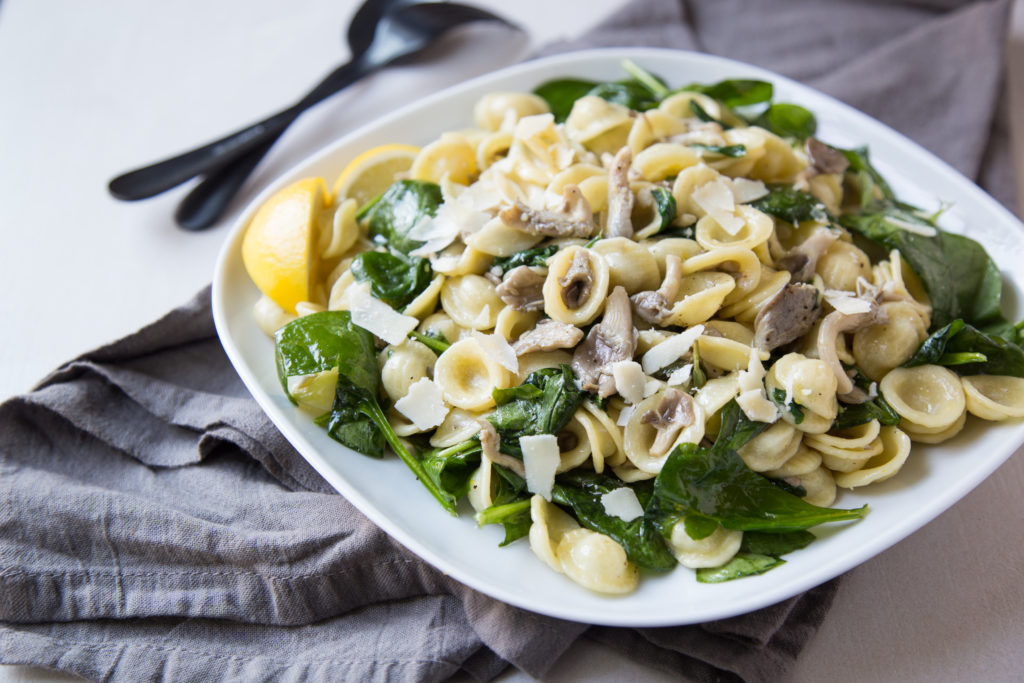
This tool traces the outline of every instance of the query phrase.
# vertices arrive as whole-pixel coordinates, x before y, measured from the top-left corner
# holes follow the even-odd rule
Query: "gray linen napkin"
[[[63,365],[29,394],[0,404],[0,662],[41,665],[99,679],[174,679],[442,680],[458,672],[486,681],[510,664],[540,677],[581,634],[689,680],[780,680],[828,612],[836,581],[752,614],[690,627],[647,629],[592,627],[535,615],[479,595],[423,563],[362,517],[296,454],[248,396],[215,339],[207,291],[134,335]],[[1007,2],[812,2],[808,0],[725,0],[685,3],[642,0],[610,19],[581,41],[554,46],[547,51],[604,45],[653,45],[697,49],[746,60],[803,80],[876,116],[924,144],[1011,205],[1013,186],[1006,142],[1006,117],[997,115]]]

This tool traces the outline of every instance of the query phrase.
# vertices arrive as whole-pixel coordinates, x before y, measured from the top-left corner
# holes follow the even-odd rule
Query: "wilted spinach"
[[[553,502],[571,509],[574,516],[582,526],[609,536],[623,547],[629,559],[638,566],[655,571],[667,571],[673,569],[678,563],[666,544],[651,516],[645,515],[628,522],[607,513],[601,500],[602,495],[627,485],[615,478],[593,472],[574,470],[558,476],[552,491]],[[652,492],[650,481],[629,486],[636,494],[642,506],[649,502]]]
[[[520,386],[506,389],[495,389],[492,393],[497,407],[488,419],[495,427],[500,437],[500,450],[508,455],[522,457],[518,439],[523,436],[558,433],[566,426],[584,398],[584,392],[576,386],[574,375],[569,365],[562,364],[555,368],[546,368],[534,371]]]
[[[911,359],[905,363],[905,368],[926,364],[934,364],[946,366],[961,375],[988,374],[1024,377],[1024,349],[1014,343],[989,335],[958,319],[937,330],[925,341]]]
[[[546,266],[548,260],[558,249],[558,244],[550,244],[548,245],[535,247],[518,252],[510,256],[495,259],[492,267],[497,268],[505,272],[507,272],[519,266],[542,267]]]
[[[720,434],[711,449],[692,444],[681,444],[669,456],[655,481],[653,508],[661,518],[670,524],[691,514],[714,520],[727,529],[779,532],[803,530],[821,523],[860,519],[866,512],[866,506],[851,510],[824,508],[813,505],[784,491],[747,467],[736,450],[768,425],[746,421],[734,401],[722,409]]]
[[[780,558],[784,555],[807,546],[815,537],[809,531],[798,531],[783,533],[772,533],[749,531],[744,533],[740,548],[736,555],[725,564],[719,567],[697,569],[697,582],[706,583],[718,583],[763,573],[786,562]]]
[[[672,192],[665,188],[661,187],[656,187],[651,190],[651,194],[654,201],[655,207],[661,220],[660,225],[657,232],[661,232],[669,227],[675,219],[677,211],[677,204]]]
[[[500,465],[492,464],[493,471],[497,476],[492,478],[493,505],[477,513],[476,520],[479,525],[492,524],[503,524],[505,537],[499,545],[504,546],[527,535],[532,522],[530,511],[530,502],[531,496],[527,490],[525,480],[514,472]]]
[[[740,158],[745,156],[747,152],[746,146],[741,144],[729,145],[713,145],[697,143],[690,143],[688,147],[699,149],[707,152],[711,154],[734,158]]]
[[[426,259],[406,255],[400,252],[365,251],[354,256],[350,270],[357,281],[370,283],[371,294],[377,299],[383,301],[395,309],[400,311],[421,293],[430,284],[433,274],[430,262]]]
[[[472,475],[481,463],[481,448],[478,436],[456,445],[446,448],[425,449],[417,453],[424,470],[437,487],[453,499],[458,500],[468,492]]]
[[[368,233],[375,242],[389,246],[393,250],[406,254],[423,244],[409,237],[409,233],[415,225],[425,218],[435,216],[438,206],[443,202],[440,188],[436,183],[414,180],[401,180],[392,184],[373,204],[365,214],[368,227]]]
[[[895,426],[900,423],[900,416],[879,392],[875,397],[859,404],[848,404],[840,402],[837,416],[831,429],[839,431],[877,420],[884,425]],[[848,371],[853,370],[853,382],[856,387],[866,392],[870,392],[873,382],[854,366],[843,366]]]
[[[768,194],[749,203],[754,208],[795,225],[803,221],[831,222],[832,217],[826,207],[819,199],[808,193],[796,189],[791,186],[772,186]]]
[[[411,454],[395,433],[377,400],[380,380],[372,334],[352,322],[349,311],[325,311],[301,317],[279,329],[275,335],[275,358],[279,379],[287,392],[287,377],[339,369],[333,406],[326,419],[327,430],[331,437],[358,452],[373,457],[383,457],[385,445],[389,446],[447,511],[455,514],[455,498],[439,488],[434,479],[429,476],[418,459]]]
[[[782,137],[790,137],[803,140],[814,135],[817,129],[816,117],[804,107],[790,103],[775,103],[770,106],[762,114],[751,122]]]
[[[438,355],[446,351],[450,344],[443,334],[435,331],[430,331],[423,333],[414,330],[409,333],[409,337],[425,345]]]

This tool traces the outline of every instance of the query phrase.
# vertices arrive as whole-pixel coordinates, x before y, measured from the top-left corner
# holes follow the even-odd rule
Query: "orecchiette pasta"
[[[605,594],[630,593],[643,573],[682,565],[705,577],[749,573],[761,534],[807,528],[806,519],[855,520],[865,508],[830,509],[840,490],[857,489],[898,476],[915,443],[941,443],[962,432],[970,414],[989,421],[1024,418],[1024,378],[1020,368],[1019,329],[992,337],[986,330],[1009,328],[989,305],[974,319],[963,291],[951,298],[921,260],[955,257],[948,245],[927,242],[924,255],[912,251],[938,233],[934,219],[896,200],[860,150],[840,150],[799,129],[799,106],[787,126],[711,97],[737,87],[670,89],[632,64],[634,81],[601,84],[573,81],[571,96],[550,97],[556,81],[535,92],[494,92],[478,99],[470,127],[440,133],[418,148],[400,144],[380,148],[387,162],[360,180],[369,187],[393,163],[406,165],[373,193],[348,191],[340,179],[333,197],[319,180],[303,240],[306,261],[282,276],[286,297],[260,272],[254,320],[277,344],[277,365],[287,397],[348,447],[379,457],[389,446],[450,513],[465,496],[481,524],[504,523],[507,543],[523,535],[541,562],[582,587]],[[768,84],[744,80],[744,98],[772,92]],[[985,270],[987,294],[994,295],[999,278]],[[983,338],[977,350],[963,339]]]

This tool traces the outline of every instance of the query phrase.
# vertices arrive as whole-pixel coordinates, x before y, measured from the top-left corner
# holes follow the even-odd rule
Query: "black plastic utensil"
[[[191,151],[120,176],[111,181],[109,189],[118,199],[133,200],[147,198],[171,188],[197,175],[204,174],[204,178],[181,203],[174,217],[183,228],[197,230],[209,227],[217,220],[251,172],[282,133],[302,112],[355,81],[388,65],[417,54],[455,27],[474,21],[494,21],[515,28],[509,21],[482,9],[458,4],[409,0],[370,0],[359,9],[350,25],[347,37],[353,57],[350,62],[337,68],[304,97],[292,106],[247,128]]]

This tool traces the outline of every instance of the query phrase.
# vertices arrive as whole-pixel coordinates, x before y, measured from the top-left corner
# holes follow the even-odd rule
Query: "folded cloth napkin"
[[[41,665],[96,679],[176,679],[442,680],[459,673],[486,681],[511,665],[540,677],[581,634],[690,681],[782,679],[827,613],[837,582],[747,615],[688,627],[629,629],[589,626],[531,614],[481,595],[425,564],[370,523],[298,456],[247,394],[215,338],[207,289],[194,300],[127,338],[73,360],[43,380],[35,390],[0,406],[0,662]],[[880,118],[931,148],[1005,202],[1013,201],[1004,117],[997,116],[1007,1],[882,3],[794,0],[723,0],[683,3],[643,0],[632,3],[580,42],[555,46],[548,51],[603,45],[658,45],[702,50],[746,60],[803,80]]]

